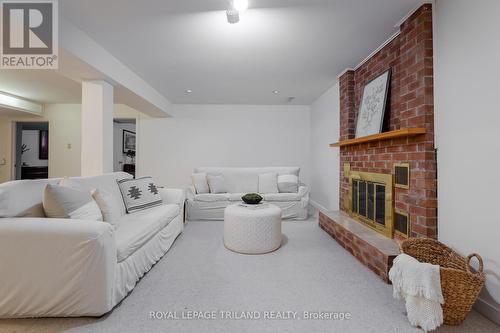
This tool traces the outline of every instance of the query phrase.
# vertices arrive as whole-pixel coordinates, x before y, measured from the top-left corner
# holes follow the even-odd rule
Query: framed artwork
[[[39,133],[39,159],[42,160],[48,160],[49,146],[49,131],[47,130],[40,130]]]
[[[385,72],[365,85],[361,102],[361,105],[358,113],[355,138],[358,138],[381,133],[384,119],[384,115],[386,107],[387,99],[390,83],[391,70],[390,69]]]
[[[129,151],[133,151],[135,154],[136,148],[136,133],[131,131],[125,130],[123,130],[123,153],[125,154]]]

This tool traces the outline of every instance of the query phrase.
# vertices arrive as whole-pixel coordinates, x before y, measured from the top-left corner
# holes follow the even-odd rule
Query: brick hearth
[[[386,282],[389,284],[388,273],[394,258],[400,253],[398,243],[394,240],[381,235],[375,232],[369,228],[350,218],[344,213],[338,212],[321,212],[319,216],[319,225],[341,245],[361,262],[374,272]]]
[[[348,212],[349,179],[344,174],[343,164],[349,163],[351,171],[393,174],[394,163],[408,163],[410,167],[410,185],[408,189],[394,188],[394,207],[409,214],[410,235],[414,237],[437,237],[437,168],[434,144],[433,70],[432,4],[425,4],[418,9],[401,25],[399,34],[374,55],[355,70],[348,70],[339,77],[340,91],[340,141],[353,139],[355,135],[356,117],[361,101],[364,86],[369,82],[387,70],[392,70],[390,87],[383,131],[390,131],[408,128],[424,128],[427,133],[415,136],[391,139],[340,147],[340,206],[342,211]],[[377,244],[363,243],[361,238],[343,225],[343,217],[321,214],[320,226],[331,235],[357,258],[380,276],[387,282],[387,273],[392,263],[392,257],[388,254],[383,255]]]

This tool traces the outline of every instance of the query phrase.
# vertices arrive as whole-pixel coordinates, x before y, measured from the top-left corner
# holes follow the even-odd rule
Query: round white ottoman
[[[246,254],[261,254],[274,251],[280,247],[282,238],[281,229],[281,218],[282,212],[280,208],[274,205],[264,203],[262,207],[245,207],[237,204],[228,206],[225,210],[224,215],[224,243],[227,248],[235,252]]]

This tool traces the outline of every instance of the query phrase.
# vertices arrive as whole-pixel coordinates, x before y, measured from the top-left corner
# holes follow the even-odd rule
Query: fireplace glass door
[[[352,213],[370,221],[370,222],[385,226],[386,216],[385,208],[386,206],[386,185],[362,180],[352,180]]]
[[[384,174],[355,171],[351,170],[349,174],[349,185],[348,206],[349,214],[356,220],[368,226],[387,237],[392,238],[394,230],[393,211],[393,180],[391,174]]]

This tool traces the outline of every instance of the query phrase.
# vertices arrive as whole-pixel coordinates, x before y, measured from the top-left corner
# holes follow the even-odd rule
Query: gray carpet
[[[101,318],[59,318],[8,320],[0,321],[0,332],[121,332],[356,332],[422,332],[409,326],[404,313],[404,304],[392,298],[392,289],[356,260],[318,227],[316,219],[302,222],[283,222],[284,244],[278,251],[264,255],[250,256],[233,253],[224,248],[222,241],[223,222],[188,222],[184,231],[171,249],[138,284],[132,293],[109,314]],[[346,312],[352,316],[350,320],[267,319],[274,311],[294,311],[301,318],[304,311]],[[500,328],[476,312],[472,312],[461,327],[443,327],[437,332],[499,332]],[[183,319],[153,320],[149,318],[151,311],[176,312],[179,317],[188,315],[190,311],[216,311],[217,320],[193,320]],[[220,320],[220,311],[257,311],[258,320]]]

